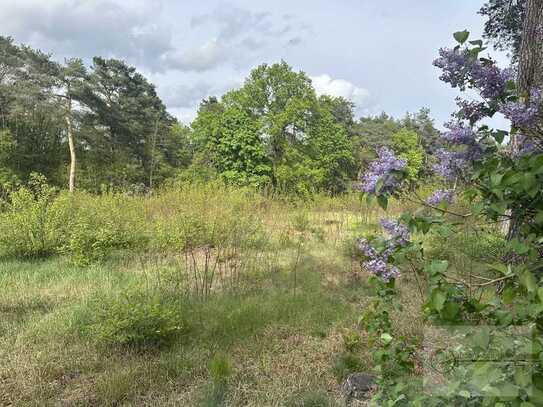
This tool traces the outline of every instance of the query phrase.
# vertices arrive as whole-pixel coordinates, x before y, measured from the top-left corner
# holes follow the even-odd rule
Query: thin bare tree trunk
[[[156,142],[158,134],[158,127],[159,121],[158,116],[155,123],[155,128],[152,141],[151,158],[150,172],[149,181],[149,187],[151,191],[153,188],[153,176],[155,163],[154,158],[156,146]]]
[[[76,155],[74,138],[73,131],[72,105],[72,100],[70,96],[68,96],[67,101],[67,109],[65,118],[67,126],[67,132],[68,140],[70,155],[69,183],[69,189],[70,193],[73,193],[75,189],[76,163]]]

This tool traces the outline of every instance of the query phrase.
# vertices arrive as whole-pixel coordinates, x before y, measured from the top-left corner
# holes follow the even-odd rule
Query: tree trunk
[[[531,90],[538,89],[543,91],[543,0],[527,0],[526,5],[526,13],[523,25],[518,68],[517,87],[519,95],[527,104],[529,101]],[[540,109],[540,115],[535,126],[526,129],[522,129],[522,134],[527,138],[534,143],[538,150],[543,150],[543,133],[542,129],[543,117],[543,109]],[[507,239],[510,240],[518,236],[520,227],[523,220],[513,211],[509,210],[508,213],[511,217],[504,225],[507,230]],[[511,149],[513,153],[520,150],[518,135],[513,135],[511,141]]]
[[[543,92],[543,0],[527,0],[526,7],[526,13],[523,27],[519,60],[517,84],[519,94],[528,103],[531,90],[538,89]],[[541,150],[543,146],[543,112],[540,111],[540,116],[536,125],[528,129],[522,129],[525,136],[531,140]]]
[[[70,155],[69,183],[69,189],[70,193],[73,193],[75,189],[76,163],[76,155],[74,138],[73,131],[72,105],[72,100],[70,96],[68,96],[67,101],[67,109],[65,118],[67,126],[67,132],[68,140]]]

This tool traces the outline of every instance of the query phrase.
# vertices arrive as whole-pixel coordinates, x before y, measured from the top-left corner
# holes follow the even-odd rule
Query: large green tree
[[[257,177],[260,185],[266,178],[278,188],[288,191],[305,194],[318,190],[324,190],[334,193],[345,190],[349,180],[354,176],[353,151],[349,135],[349,127],[352,121],[352,105],[344,100],[329,97],[317,98],[310,79],[302,72],[295,72],[285,61],[271,65],[264,64],[253,70],[241,88],[228,92],[219,103],[215,98],[204,101],[193,124],[195,144],[206,151],[206,157],[225,178],[246,181]]]

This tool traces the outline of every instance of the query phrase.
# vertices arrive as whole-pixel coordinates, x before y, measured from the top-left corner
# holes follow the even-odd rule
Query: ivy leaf
[[[463,31],[459,31],[454,33],[453,35],[455,39],[458,43],[463,44],[468,40],[470,34],[469,31],[465,30]]]
[[[472,45],[478,46],[478,47],[482,48],[483,45],[483,41],[481,40],[476,40],[468,42]]]

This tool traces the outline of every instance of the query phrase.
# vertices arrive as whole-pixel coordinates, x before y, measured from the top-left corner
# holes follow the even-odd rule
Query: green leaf
[[[480,327],[475,334],[472,339],[475,346],[481,349],[485,349],[488,347],[490,340],[489,329],[486,327]]]
[[[382,195],[378,195],[377,198],[378,203],[380,207],[384,210],[386,210],[388,205],[388,199],[386,196]]]
[[[520,279],[520,281],[522,285],[526,288],[528,292],[534,292],[537,288],[537,282],[534,276],[530,271],[526,270],[521,274]]]
[[[455,321],[457,318],[460,312],[460,306],[459,304],[455,302],[449,301],[450,302],[446,302],[441,313],[441,315],[444,320],[451,321]]]
[[[468,42],[472,45],[478,46],[478,47],[482,48],[483,45],[483,41],[481,40],[476,40]]]
[[[496,142],[500,144],[502,143],[505,137],[508,133],[508,132],[501,130],[497,130],[491,133]]]
[[[448,268],[449,264],[447,260],[433,260],[431,264],[429,265],[428,270],[431,275],[435,275],[444,273]]]
[[[504,174],[499,173],[495,173],[491,175],[491,182],[492,186],[499,186],[503,178]]]
[[[469,399],[471,395],[469,391],[465,390],[463,390],[459,392],[458,395],[464,398]]]
[[[388,333],[383,333],[380,338],[382,339],[385,344],[389,344],[393,339],[393,337]]]
[[[538,290],[538,296],[541,302],[543,303],[543,287],[540,287]]]
[[[446,295],[443,291],[439,289],[436,289],[432,291],[431,299],[431,303],[434,309],[438,311],[438,312],[442,310],[444,306],[446,299]]]
[[[538,211],[534,219],[537,224],[543,224],[543,211],[541,210],[539,211]]]
[[[453,35],[455,39],[458,43],[463,44],[468,40],[470,34],[469,31],[465,30],[463,31],[455,32]]]

